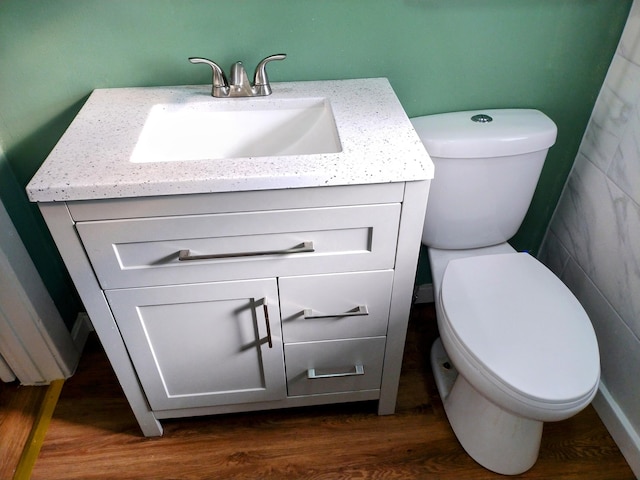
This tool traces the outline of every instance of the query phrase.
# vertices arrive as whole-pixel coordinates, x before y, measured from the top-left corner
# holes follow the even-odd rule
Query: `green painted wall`
[[[211,80],[207,69],[187,63],[187,56],[206,56],[226,66],[239,59],[251,68],[268,53],[287,52],[288,60],[271,65],[270,76],[273,81],[388,76],[409,116],[464,109],[514,107],[541,108],[559,125],[558,143],[551,151],[527,219],[512,243],[519,249],[537,250],[566,178],[631,5],[631,0],[172,0],[0,0],[0,144],[6,158],[0,158],[1,194],[12,206],[11,213],[51,291],[59,289],[61,265],[47,249],[39,250],[36,245],[50,242],[39,218],[28,220],[21,191],[94,88],[132,86],[206,83]],[[55,291],[59,306],[67,301],[63,292]]]

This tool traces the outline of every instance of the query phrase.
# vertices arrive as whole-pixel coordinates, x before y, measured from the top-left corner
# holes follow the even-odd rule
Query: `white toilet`
[[[469,455],[486,468],[502,474],[519,474],[532,467],[538,456],[543,422],[563,420],[577,413],[590,403],[597,391],[600,373],[598,345],[590,320],[573,294],[552,272],[527,253],[517,253],[507,242],[517,231],[527,211],[549,148],[555,143],[557,130],[554,122],[537,110],[512,110],[449,113],[415,118],[411,121],[435,163],[435,177],[432,183],[424,225],[423,242],[429,249],[440,338],[432,345],[431,358],[437,385],[449,421],[459,441]]]

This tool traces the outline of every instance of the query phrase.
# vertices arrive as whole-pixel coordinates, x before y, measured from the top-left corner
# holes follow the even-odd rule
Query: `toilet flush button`
[[[486,114],[478,114],[471,117],[471,120],[478,123],[488,123],[493,121],[492,117]]]

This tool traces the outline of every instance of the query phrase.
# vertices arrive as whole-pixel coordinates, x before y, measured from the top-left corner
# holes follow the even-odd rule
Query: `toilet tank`
[[[424,245],[444,249],[468,249],[494,245],[505,242],[517,232],[528,209],[549,148],[555,143],[557,132],[556,124],[540,111],[528,109],[502,109],[448,113],[412,118],[412,123],[435,164],[435,175],[431,185],[422,238]]]

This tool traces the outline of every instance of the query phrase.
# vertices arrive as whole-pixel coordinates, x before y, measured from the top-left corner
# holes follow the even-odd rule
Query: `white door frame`
[[[80,334],[75,342],[63,321],[22,242],[0,199],[0,364],[0,378],[4,381],[12,381],[15,375],[22,385],[37,385],[49,383],[54,380],[69,378],[75,371],[86,335]]]

